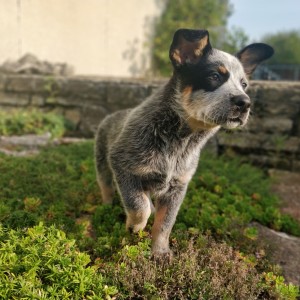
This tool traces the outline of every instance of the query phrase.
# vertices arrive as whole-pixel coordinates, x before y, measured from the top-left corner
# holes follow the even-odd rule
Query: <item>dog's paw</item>
[[[168,244],[160,243],[154,243],[152,246],[152,259],[158,262],[168,263],[172,261],[174,255],[172,250],[170,249]]]
[[[174,257],[173,250],[172,252],[169,248],[168,251],[161,252],[159,251],[152,251],[152,257],[151,255],[152,260],[156,261],[158,263],[163,264],[167,263],[167,264],[172,262]]]
[[[144,229],[146,227],[148,219],[151,213],[150,207],[149,205],[148,209],[143,210],[139,211],[127,211],[126,228],[129,231],[135,233],[139,232],[139,231]]]
[[[146,226],[147,222],[142,222],[144,223],[136,224],[126,224],[126,228],[128,232],[129,231],[131,233],[137,233],[141,230],[145,230],[144,229]]]

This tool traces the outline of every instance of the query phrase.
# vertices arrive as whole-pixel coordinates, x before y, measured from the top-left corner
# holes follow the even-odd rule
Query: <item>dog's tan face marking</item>
[[[229,73],[229,72],[226,68],[225,66],[219,66],[217,70],[218,70],[218,72],[224,75]]]
[[[193,91],[192,90],[192,86],[186,86],[182,92],[182,106],[186,114],[186,115],[185,119],[189,126],[192,130],[193,131],[205,130],[214,128],[219,126],[213,123],[206,122],[203,120],[199,120],[197,117],[197,111],[199,111],[198,103],[194,101],[192,101],[192,95]]]
[[[211,129],[218,127],[218,125],[214,124],[205,123],[205,122],[192,118],[188,121],[189,126],[192,130],[194,132],[202,130],[206,130]]]
[[[189,100],[192,93],[192,86],[187,86],[183,89],[182,93],[182,97],[184,102]]]

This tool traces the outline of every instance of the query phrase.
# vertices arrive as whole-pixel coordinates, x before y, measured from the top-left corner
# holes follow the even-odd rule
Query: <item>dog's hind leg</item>
[[[97,145],[96,143],[95,153],[96,167],[97,181],[101,191],[102,201],[102,203],[107,204],[112,204],[113,200],[114,193],[113,182],[113,175],[108,164],[108,162],[106,156],[106,150],[102,144],[98,143]]]
[[[102,203],[107,204],[112,204],[113,200],[114,193],[115,193],[112,182],[112,176],[110,179],[109,174],[104,180],[103,176],[98,173],[97,174],[97,181],[101,191],[102,201]]]
[[[111,171],[106,163],[98,160],[97,159],[96,164],[97,181],[101,191],[102,201],[102,203],[107,204],[112,204],[113,200],[114,192],[115,192],[113,186],[113,176]]]

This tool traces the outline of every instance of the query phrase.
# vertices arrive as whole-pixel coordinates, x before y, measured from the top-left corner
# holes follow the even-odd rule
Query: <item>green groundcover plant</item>
[[[1,299],[102,299],[106,296],[116,294],[116,288],[103,285],[102,277],[97,271],[96,266],[87,266],[90,262],[90,257],[85,253],[79,252],[75,246],[75,241],[66,238],[66,234],[52,226],[47,228],[41,223],[35,227],[22,230],[7,230],[0,226],[0,295]]]
[[[276,275],[272,272],[258,272],[253,261],[225,243],[217,243],[211,237],[200,235],[186,236],[183,243],[179,242],[174,247],[176,255],[172,262],[164,263],[151,259],[150,240],[145,233],[140,232],[140,236],[135,239],[135,245],[125,245],[120,251],[115,253],[110,261],[106,261],[99,258],[93,261],[89,255],[79,251],[74,240],[67,238],[65,233],[53,226],[47,227],[41,223],[33,227],[15,230],[0,227],[0,299],[296,299],[298,292],[297,287],[285,284],[283,277]]]
[[[159,263],[151,258],[149,233],[152,219],[144,232],[135,238],[125,232],[125,216],[117,195],[115,206],[100,205],[100,196],[95,177],[92,142],[44,149],[35,157],[9,157],[0,154],[0,214],[1,230],[0,245],[1,298],[6,299],[99,299],[103,298],[134,299],[296,299],[298,292],[297,286],[285,284],[277,268],[268,263],[263,247],[256,241],[256,228],[247,225],[255,221],[275,229],[300,236],[300,225],[289,216],[281,214],[278,208],[278,199],[269,192],[269,181],[263,172],[239,160],[225,157],[216,158],[204,152],[199,168],[190,185],[176,222],[171,239],[172,247],[175,252],[175,259],[169,264]]]
[[[10,136],[11,135],[36,134],[41,134],[50,133],[52,137],[60,137],[64,135],[66,131],[74,129],[74,126],[62,116],[51,112],[46,113],[35,110],[15,110],[17,111],[10,112],[0,111],[0,135]]]

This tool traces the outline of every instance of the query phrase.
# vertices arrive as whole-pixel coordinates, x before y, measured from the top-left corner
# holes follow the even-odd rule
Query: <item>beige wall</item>
[[[74,66],[76,74],[85,74],[111,76],[141,76],[149,66],[149,52],[146,47],[147,37],[151,34],[153,21],[162,12],[161,0],[0,0],[0,64],[8,59],[16,59],[28,52],[35,54],[41,59],[56,62],[66,62]]]

